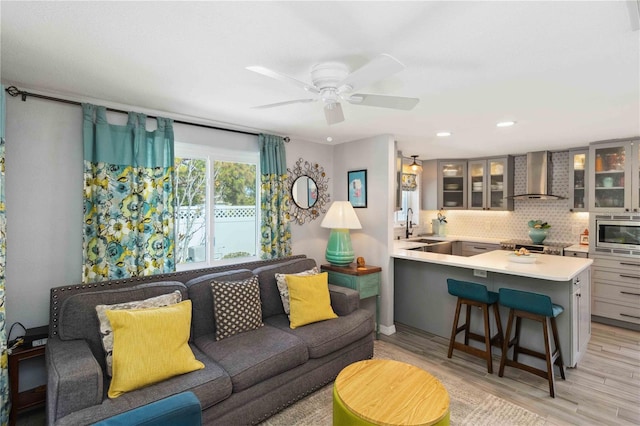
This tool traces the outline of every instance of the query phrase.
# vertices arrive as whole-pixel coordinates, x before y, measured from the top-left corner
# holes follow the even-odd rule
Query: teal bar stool
[[[502,288],[499,291],[499,300],[500,304],[510,309],[506,335],[503,345],[499,376],[503,376],[506,365],[530,372],[548,380],[550,396],[555,398],[555,384],[554,365],[558,365],[563,381],[565,378],[564,365],[559,340],[556,322],[556,317],[562,313],[564,309],[559,305],[553,304],[549,296],[510,289]],[[545,353],[535,351],[519,345],[522,318],[533,320],[541,323],[544,335]],[[546,371],[518,362],[519,353],[529,355],[546,361]],[[550,325],[556,351],[551,352],[551,342],[549,332],[549,323]],[[511,331],[515,319],[515,337],[510,341]],[[514,346],[513,359],[509,359],[507,351]]]
[[[449,294],[458,297],[448,352],[448,358],[452,357],[453,349],[457,349],[486,360],[488,373],[493,373],[491,347],[496,346],[502,349],[503,334],[498,305],[498,293],[488,291],[486,286],[480,284],[452,279],[447,279],[448,290]],[[471,317],[471,306],[481,308],[484,322],[484,336],[470,331]],[[498,330],[495,336],[491,337],[489,309],[492,305]],[[465,323],[458,327],[462,305],[466,305],[466,318]],[[485,343],[485,350],[469,345],[469,339]],[[456,342],[457,335],[464,331],[464,343]]]

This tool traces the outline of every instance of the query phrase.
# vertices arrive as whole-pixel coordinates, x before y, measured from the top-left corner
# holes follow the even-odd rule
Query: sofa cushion
[[[213,298],[211,288],[211,283],[214,279],[218,281],[233,281],[246,279],[252,277],[253,273],[247,269],[239,269],[235,270],[209,274],[198,277],[190,280],[185,283],[188,289],[188,293],[189,297],[192,301],[192,328],[191,339],[193,340],[201,336],[215,333],[215,325],[213,305]]]
[[[235,335],[219,341],[215,341],[215,335],[213,334],[196,338],[195,343],[199,349],[225,369],[231,378],[234,392],[239,392],[267,379],[305,363],[308,359],[307,347],[303,341],[291,334],[270,326],[265,326],[257,329]],[[286,315],[282,315],[286,319]]]
[[[374,318],[372,313],[363,309],[359,309],[348,315],[339,317],[330,321],[323,321],[303,326],[292,330],[289,326],[289,320],[285,314],[273,316],[265,320],[265,324],[279,329],[291,334],[304,341],[307,346],[310,358],[320,358],[335,351],[347,346],[353,342],[374,332],[375,328]]]
[[[154,308],[126,310],[107,310],[106,314],[112,325],[114,337],[113,358],[113,374],[108,393],[109,398],[115,398],[127,392],[183,374],[204,368],[204,364],[196,359],[188,344],[191,319],[191,301],[187,300],[173,305]]]
[[[118,289],[91,291],[75,294],[67,298],[58,306],[53,305],[51,309],[58,309],[58,335],[61,340],[86,339],[93,354],[104,369],[105,367],[105,359],[99,329],[99,323],[95,307],[101,304],[114,304],[137,300],[141,300],[164,294],[170,293],[176,290],[181,290],[183,300],[188,296],[187,289],[183,283],[176,281],[159,281]],[[96,287],[102,285],[97,282]]]
[[[128,302],[110,305],[97,305],[95,309],[99,320],[99,329],[105,354],[106,368],[106,372],[110,377],[112,374],[112,362],[113,336],[111,324],[106,314],[107,310],[141,309],[145,308],[166,306],[178,303],[182,301],[182,296],[180,291],[176,290],[174,292],[142,300]]]
[[[328,273],[324,272],[319,274],[309,276],[287,275],[287,284],[290,295],[290,326],[292,329],[316,322],[338,318],[331,307],[328,286]]]
[[[308,270],[316,266],[316,262],[312,259],[305,258],[303,259],[296,259],[289,261],[261,267],[253,270],[253,273],[258,276],[260,287],[260,291],[262,306],[262,314],[264,318],[284,313],[284,309],[280,295],[277,286],[275,276],[276,273],[287,274],[294,274]]]
[[[284,312],[288,315],[290,314],[290,308],[289,293],[286,278],[287,274],[276,273],[275,275],[277,287],[280,294],[283,305]],[[313,267],[312,269],[295,274],[293,275],[305,276],[318,274],[319,272],[318,267]]]
[[[261,310],[260,295],[258,281],[256,276],[244,280],[238,281],[220,281],[214,280],[211,285],[213,296],[214,310],[214,314],[216,325],[216,340],[220,340],[234,335],[243,332],[255,329],[263,326]]]

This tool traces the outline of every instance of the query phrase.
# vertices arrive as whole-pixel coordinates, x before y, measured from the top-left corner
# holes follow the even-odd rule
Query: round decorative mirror
[[[305,208],[313,207],[317,202],[317,186],[314,180],[308,176],[300,176],[294,181],[291,191],[292,199],[297,206],[304,209]]]
[[[288,173],[288,185],[290,189],[292,203],[290,204],[291,210],[292,220],[300,224],[316,219],[322,213],[326,213],[326,206],[330,200],[330,196],[327,192],[328,186],[328,178],[325,173],[323,168],[316,163],[311,163],[300,158],[292,169],[287,169]]]

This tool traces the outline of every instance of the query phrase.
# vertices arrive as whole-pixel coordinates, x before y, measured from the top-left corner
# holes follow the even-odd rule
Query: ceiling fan
[[[345,121],[340,100],[352,104],[406,110],[412,110],[419,101],[418,98],[392,96],[358,93],[353,92],[372,83],[384,79],[402,70],[406,67],[391,55],[381,54],[360,68],[350,73],[348,66],[340,62],[325,62],[314,65],[311,70],[311,84],[299,80],[284,74],[262,66],[248,66],[247,69],[283,82],[297,86],[310,93],[317,95],[313,98],[299,99],[258,106],[254,108],[269,108],[298,103],[307,103],[322,100],[326,119],[329,125]]]

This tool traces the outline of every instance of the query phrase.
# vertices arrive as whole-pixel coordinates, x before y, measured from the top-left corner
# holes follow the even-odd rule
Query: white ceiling
[[[1,76],[4,83],[76,98],[87,97],[175,114],[195,120],[322,143],[331,135],[334,144],[385,133],[394,134],[405,155],[418,154],[422,159],[469,157],[585,146],[591,141],[640,135],[640,31],[632,31],[630,9],[623,1],[402,2],[19,2],[1,1]],[[320,103],[299,104],[270,109],[251,109],[255,106],[308,97],[305,91],[244,69],[249,65],[263,65],[309,83],[311,66],[324,60],[341,60],[354,70],[381,53],[391,54],[406,65],[405,70],[360,92],[421,98],[412,112],[343,104],[345,122],[328,127]],[[518,122],[511,128],[496,129],[496,122],[508,119]],[[451,138],[437,138],[436,131],[451,130]]]

